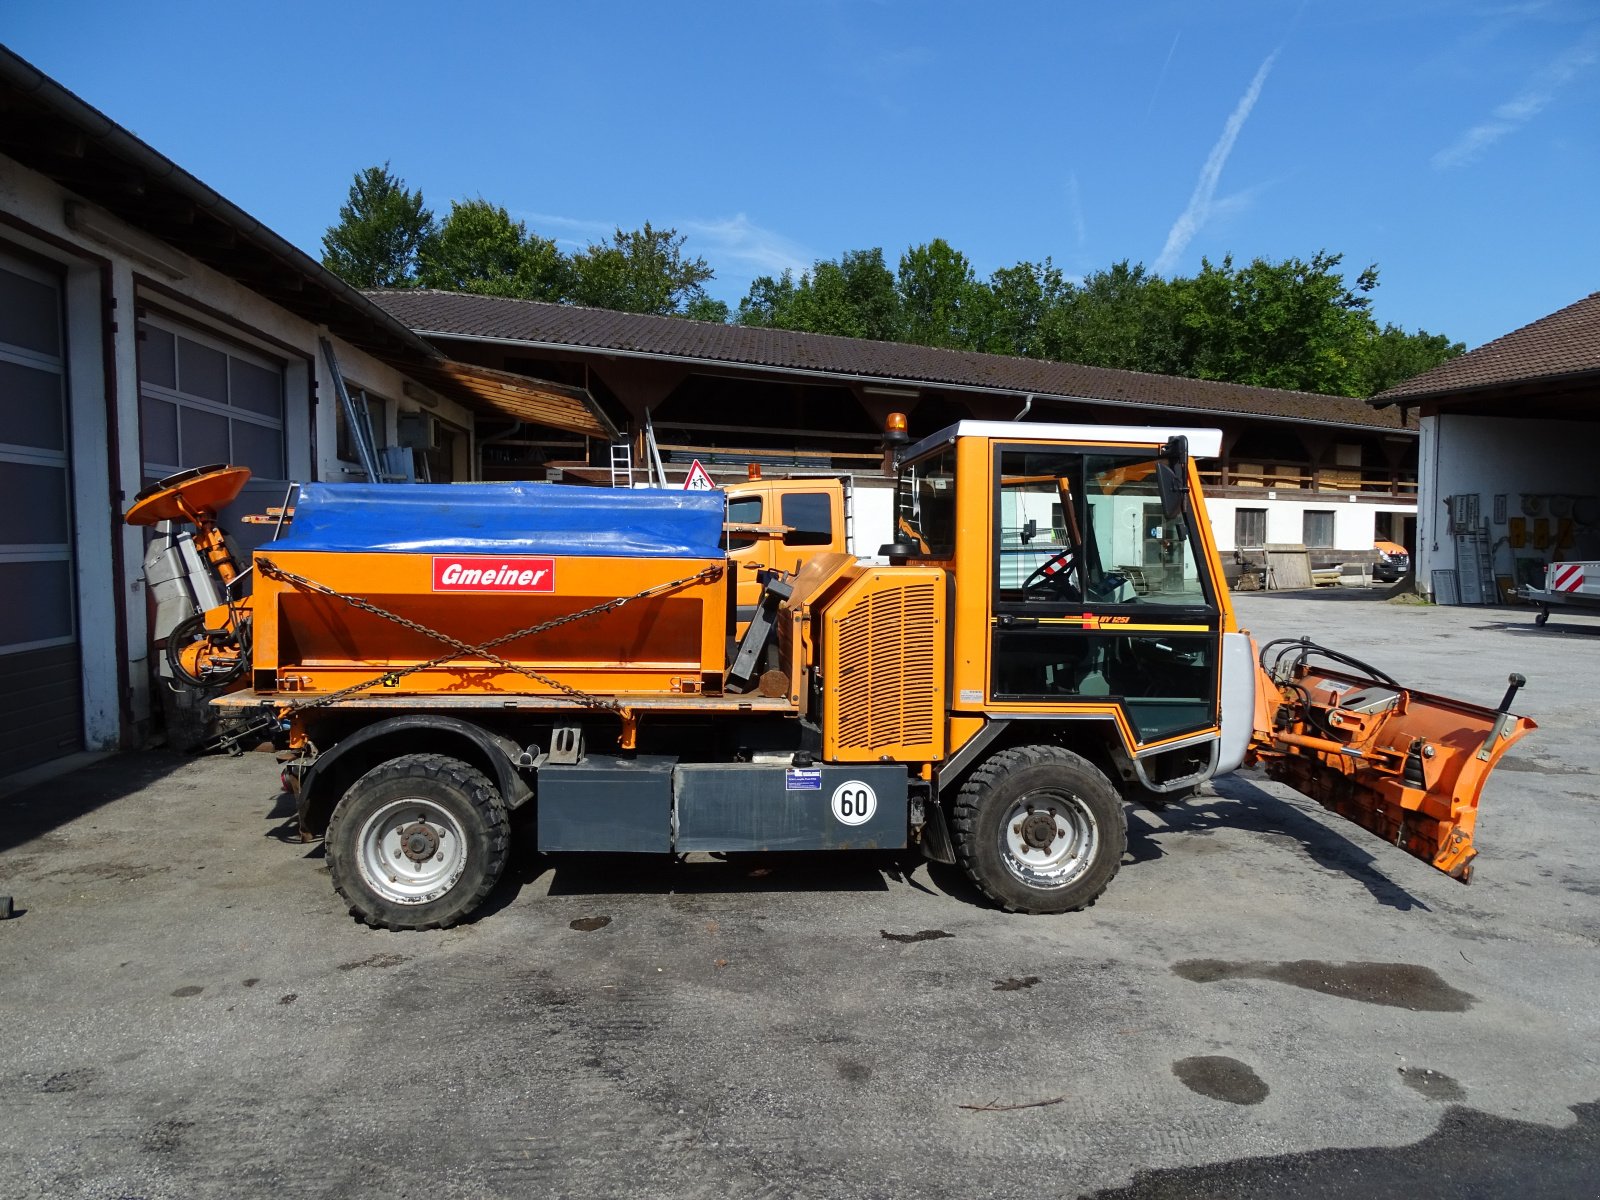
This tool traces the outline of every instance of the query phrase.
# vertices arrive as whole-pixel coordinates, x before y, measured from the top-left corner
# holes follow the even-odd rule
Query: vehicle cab
[[[898,458],[895,560],[943,565],[954,580],[949,708],[958,745],[963,722],[1093,720],[1113,724],[1133,777],[1157,790],[1176,780],[1200,779],[1238,764],[1246,745],[1221,747],[1225,635],[1235,628],[1191,456],[1212,457],[1220,452],[1220,432],[1092,425],[992,423],[968,420],[907,448]],[[1247,638],[1240,637],[1232,676],[1242,676],[1243,726],[1250,726],[1253,668]]]

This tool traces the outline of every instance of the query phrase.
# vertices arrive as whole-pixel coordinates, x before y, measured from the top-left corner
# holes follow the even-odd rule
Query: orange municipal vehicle
[[[243,656],[237,688],[214,701],[248,738],[278,738],[304,837],[325,837],[332,881],[361,920],[392,928],[444,927],[473,911],[506,865],[513,810],[541,852],[909,851],[961,866],[986,896],[1008,910],[1058,914],[1090,905],[1114,877],[1126,846],[1124,799],[1180,798],[1206,780],[1250,763],[1459,880],[1471,878],[1475,813],[1489,771],[1533,722],[1510,711],[1519,677],[1496,709],[1423,694],[1344,653],[1299,640],[1258,647],[1234,619],[1192,459],[1219,453],[1220,432],[1121,426],[963,422],[910,446],[896,420],[896,536],[875,564],[829,547],[760,573],[757,598],[740,622],[738,548],[727,549],[724,494],[518,485],[306,485],[286,535],[255,552],[253,597],[204,614],[197,643]]]

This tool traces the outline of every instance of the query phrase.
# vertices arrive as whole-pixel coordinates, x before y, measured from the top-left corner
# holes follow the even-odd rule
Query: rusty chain
[[[258,554],[254,563],[259,572],[272,579],[339,600],[352,607],[400,625],[453,648],[452,652],[398,671],[392,671],[303,703],[290,703],[289,708],[300,711],[324,707],[379,685],[392,686],[405,677],[465,657],[481,657],[568,696],[584,707],[620,713],[622,707],[617,702],[592,695],[492,652],[494,647],[555,629],[567,624],[620,609],[633,602],[674,591],[689,584],[709,581],[722,575],[722,567],[708,567],[695,574],[602,602],[594,606],[498,636],[476,646],[382,608],[363,598],[347,594],[284,569]]]

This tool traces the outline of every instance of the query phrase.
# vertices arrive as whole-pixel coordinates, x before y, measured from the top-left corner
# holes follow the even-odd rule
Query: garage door
[[[138,355],[140,382],[142,467],[147,483],[185,469],[216,464],[248,466],[253,476],[238,500],[221,514],[222,524],[245,551],[271,535],[271,526],[241,525],[238,516],[281,504],[285,493],[284,364],[202,330],[152,315],[139,323]]]
[[[56,276],[27,262],[0,255],[0,611],[0,777],[83,748],[83,701],[76,610],[61,284]]]

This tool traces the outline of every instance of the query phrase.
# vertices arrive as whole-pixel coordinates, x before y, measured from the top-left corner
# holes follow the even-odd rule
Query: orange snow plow
[[[1385,674],[1349,656],[1298,638],[1268,643],[1261,651],[1255,734],[1250,753],[1276,779],[1462,882],[1470,881],[1474,857],[1473,832],[1483,785],[1505,751],[1536,725],[1531,719],[1511,714],[1510,705],[1525,679],[1515,674],[1498,710],[1404,688]]]

